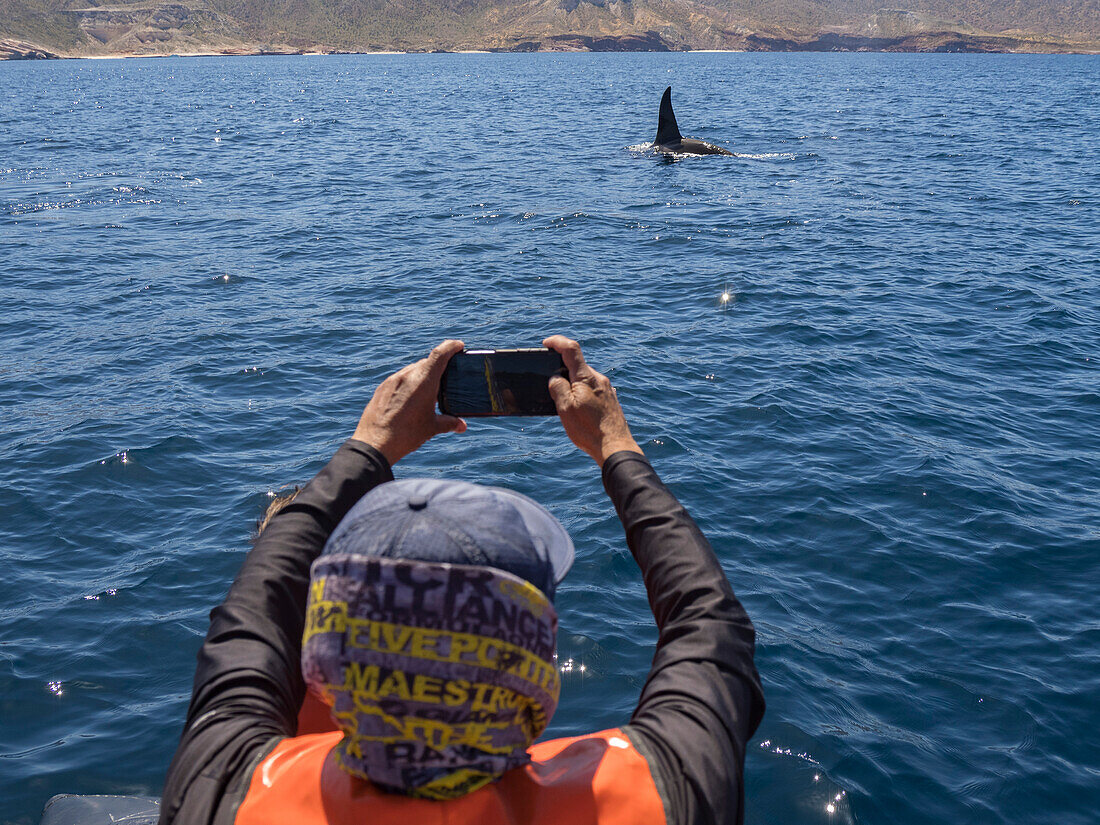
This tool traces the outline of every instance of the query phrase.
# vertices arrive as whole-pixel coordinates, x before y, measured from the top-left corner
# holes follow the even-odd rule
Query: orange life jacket
[[[508,772],[500,780],[460,798],[444,801],[419,799],[383,792],[341,770],[330,755],[343,734],[336,732],[306,734],[283,740],[254,771],[248,792],[238,810],[235,825],[473,825],[545,825],[563,823],[570,825],[665,825],[665,811],[647,762],[619,728],[588,735],[536,743],[529,749],[531,764]]]

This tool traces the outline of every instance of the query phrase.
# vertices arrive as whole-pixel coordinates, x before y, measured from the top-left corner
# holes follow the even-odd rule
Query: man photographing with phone
[[[623,727],[578,737],[537,742],[557,704],[560,686],[554,651],[557,622],[553,594],[573,562],[573,544],[563,527],[542,506],[512,491],[438,479],[393,480],[391,466],[435,435],[468,429],[463,418],[436,412],[435,402],[447,363],[464,345],[449,340],[379,384],[353,435],[298,496],[268,521],[223,604],[212,612],[210,629],[201,650],[185,729],[166,781],[161,823],[223,823],[277,825],[412,823],[739,823],[742,819],[744,750],[765,709],[754,663],[754,630],[700,530],[656,475],[633,438],[610,381],[587,365],[577,342],[553,335],[543,345],[559,353],[569,376],[549,378],[548,388],[569,439],[596,461],[643,575],[659,634],[654,660],[636,709]]]

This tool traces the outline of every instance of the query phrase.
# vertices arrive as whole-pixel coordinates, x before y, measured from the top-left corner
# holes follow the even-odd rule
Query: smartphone
[[[548,389],[549,379],[555,375],[568,376],[559,352],[542,348],[492,350],[466,350],[451,357],[441,380],[438,401],[441,412],[451,415],[467,417],[513,415],[522,416],[555,415],[556,408]]]

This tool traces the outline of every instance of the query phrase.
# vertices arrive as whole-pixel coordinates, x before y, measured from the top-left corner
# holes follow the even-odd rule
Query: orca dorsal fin
[[[671,104],[671,86],[668,86],[663,94],[660,105],[657,134],[654,140],[654,145],[672,145],[679,143],[682,139]]]

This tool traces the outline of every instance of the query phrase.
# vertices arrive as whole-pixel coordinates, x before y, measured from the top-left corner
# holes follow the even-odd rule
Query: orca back
[[[660,105],[657,134],[653,142],[657,145],[677,145],[682,139],[671,104],[671,86],[668,86],[663,94]]]

